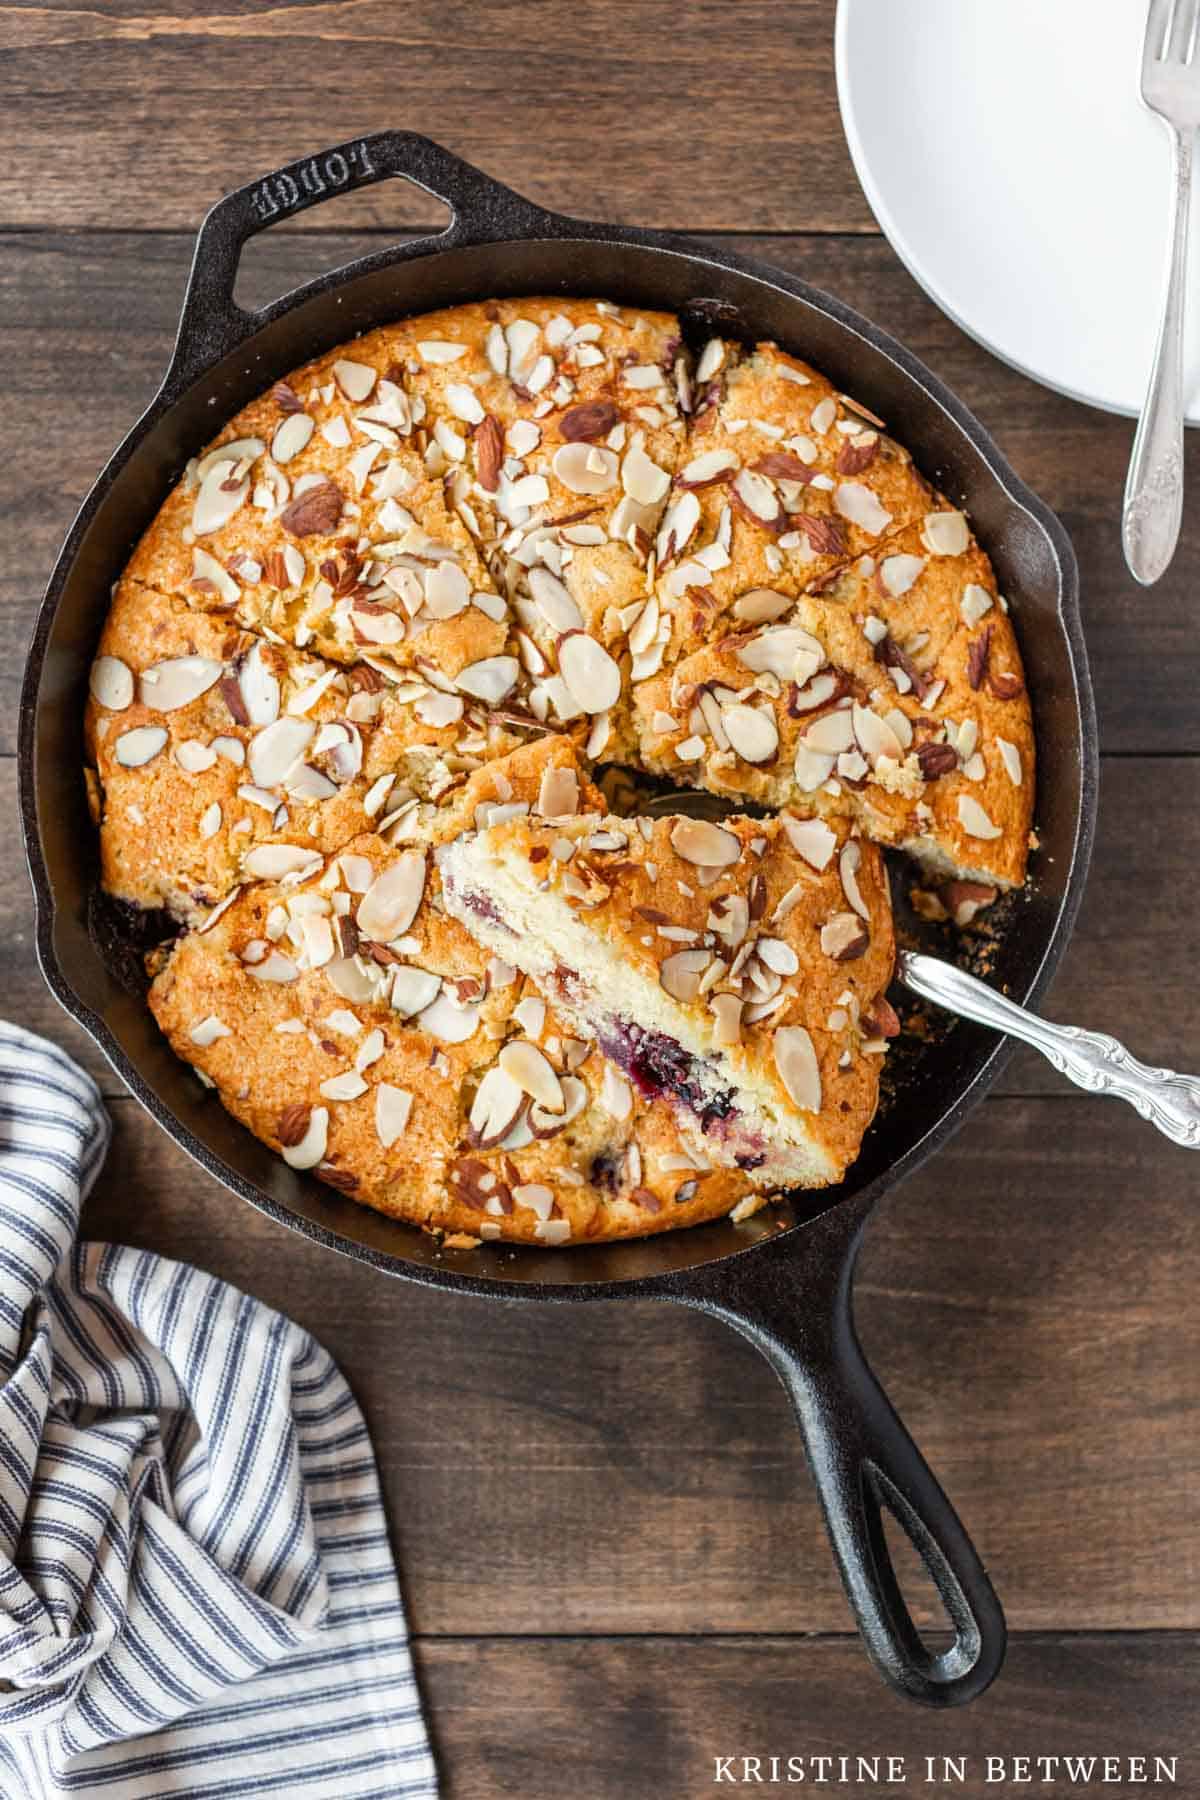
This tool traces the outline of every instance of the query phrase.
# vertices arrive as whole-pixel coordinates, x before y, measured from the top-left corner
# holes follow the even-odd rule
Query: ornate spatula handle
[[[897,974],[913,992],[960,1015],[1019,1038],[1041,1052],[1053,1066],[1078,1086],[1092,1093],[1111,1095],[1128,1101],[1143,1118],[1176,1143],[1189,1148],[1200,1148],[1200,1078],[1141,1064],[1123,1045],[1107,1034],[1051,1023],[1029,1012],[956,966],[918,952],[900,951]]]

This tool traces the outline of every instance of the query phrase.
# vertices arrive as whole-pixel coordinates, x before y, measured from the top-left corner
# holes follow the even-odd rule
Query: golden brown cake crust
[[[887,874],[878,847],[853,835],[846,822],[798,821],[786,815],[766,820],[731,817],[718,824],[687,818],[644,819],[578,818],[548,823],[517,816],[450,844],[439,858],[449,908],[495,948],[511,946],[511,955],[583,1029],[598,1029],[605,1050],[636,1072],[643,1028],[666,1040],[678,1020],[695,1064],[705,1065],[719,1050],[725,1067],[715,1086],[731,1080],[740,1098],[754,1078],[781,1114],[803,1130],[806,1172],[791,1175],[796,1186],[836,1181],[852,1160],[876,1108],[882,1055],[892,1023],[885,997],[895,959]],[[512,930],[503,897],[511,892],[530,925],[553,898],[579,919],[604,952],[590,967],[561,949],[552,931]],[[716,1160],[741,1160],[734,1139],[725,1155],[723,1120],[705,1111],[706,1089],[684,1113],[683,1132]],[[796,1036],[805,1040],[805,1081],[791,1080],[785,1050],[797,1050]],[[512,881],[503,888],[494,876],[506,867]]]
[[[164,907],[189,929],[156,982],[152,1004],[178,1052],[216,1080],[225,1101],[270,1143],[286,1065],[315,1108],[327,1051],[306,1010],[281,1059],[275,1033],[285,985],[252,976],[229,946],[301,894],[318,893],[339,851],[374,865],[478,827],[545,769],[573,767],[580,805],[600,804],[582,770],[614,761],[831,826],[913,852],[936,885],[961,876],[997,889],[1023,880],[1034,798],[1034,741],[1013,623],[967,522],[930,488],[883,424],[779,346],[712,342],[691,354],[672,315],[552,296],[478,302],[384,327],[313,360],[246,407],[191,464],[138,545],[118,586],[94,667],[84,735],[106,888],[138,907]],[[569,1130],[599,1172],[548,1214],[481,1210],[473,1184],[511,1155],[530,1185],[563,1155],[564,1135],[467,1159],[447,1102],[423,1122],[427,1193],[396,1177],[392,1154],[348,1122],[366,1097],[328,1107],[339,1144],[333,1182],[373,1205],[449,1229],[555,1242],[657,1230],[753,1203],[739,1173],[663,1168],[640,1182],[659,1207],[628,1199],[633,1165],[688,1155],[671,1116],[635,1097],[619,1122],[596,1109],[615,1072],[595,1048],[576,1074],[592,1096]],[[442,911],[431,874],[430,943],[476,981],[479,949]],[[875,1103],[857,1093],[829,1156],[844,1168]],[[208,991],[237,1021],[204,1045],[189,1035]],[[393,1088],[416,1078],[414,1030],[379,1060]],[[503,1000],[489,990],[478,1029],[506,1032],[518,985]],[[231,1038],[253,1045],[251,1091],[241,1093]],[[445,1048],[460,1098],[474,1047]],[[320,969],[300,971],[296,993],[314,1002],[327,981]]]
[[[576,759],[561,737],[526,749],[480,772],[433,816],[426,840],[397,850],[371,834],[355,838],[310,878],[288,884],[252,883],[200,930],[182,936],[151,986],[150,1006],[176,1052],[201,1070],[231,1112],[266,1142],[347,1195],[391,1215],[441,1232],[554,1244],[638,1235],[722,1215],[750,1191],[740,1174],[712,1166],[685,1146],[667,1109],[648,1106],[591,1042],[571,1034],[511,965],[484,949],[443,909],[432,847],[487,819],[495,806],[560,804],[575,782]],[[500,1141],[481,1141],[470,1120],[478,1085],[512,1042],[533,1047],[564,1093],[560,1116],[525,1109]],[[577,799],[588,808],[603,805],[597,790],[580,780]],[[405,892],[389,895],[374,884],[389,871]]]

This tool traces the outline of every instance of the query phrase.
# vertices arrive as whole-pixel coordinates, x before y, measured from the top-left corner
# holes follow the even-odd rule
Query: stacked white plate
[[[1161,307],[1171,194],[1170,155],[1166,129],[1140,105],[1139,85],[1146,0],[838,0],[837,77],[843,121],[857,173],[881,228],[916,280],[959,325],[998,356],[1047,386],[1111,411],[1135,414],[1141,409]],[[1188,423],[1200,423],[1200,220],[1193,220],[1185,389]],[[1200,212],[1200,183],[1192,200]]]

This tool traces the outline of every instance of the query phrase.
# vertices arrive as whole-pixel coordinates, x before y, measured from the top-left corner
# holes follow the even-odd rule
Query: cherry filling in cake
[[[699,1080],[700,1062],[673,1039],[660,1031],[648,1030],[629,1021],[617,1020],[598,1031],[598,1042],[605,1055],[627,1073],[642,1096],[650,1102],[661,1097],[681,1102],[691,1110],[707,1133],[722,1121],[738,1116],[732,1089],[707,1091]]]

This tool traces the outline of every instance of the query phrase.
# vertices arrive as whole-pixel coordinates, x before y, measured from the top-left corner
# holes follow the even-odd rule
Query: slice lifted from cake
[[[894,946],[886,875],[879,852],[842,821],[732,818],[719,825],[693,818],[620,819],[583,816],[547,823],[513,818],[445,846],[438,854],[445,905],[485,945],[526,971],[555,1008],[625,1071],[639,1094],[671,1105],[682,1133],[716,1163],[743,1170],[760,1187],[824,1185],[838,1180],[854,1157],[876,1107],[882,1051],[896,1021],[883,995],[892,974]]]

